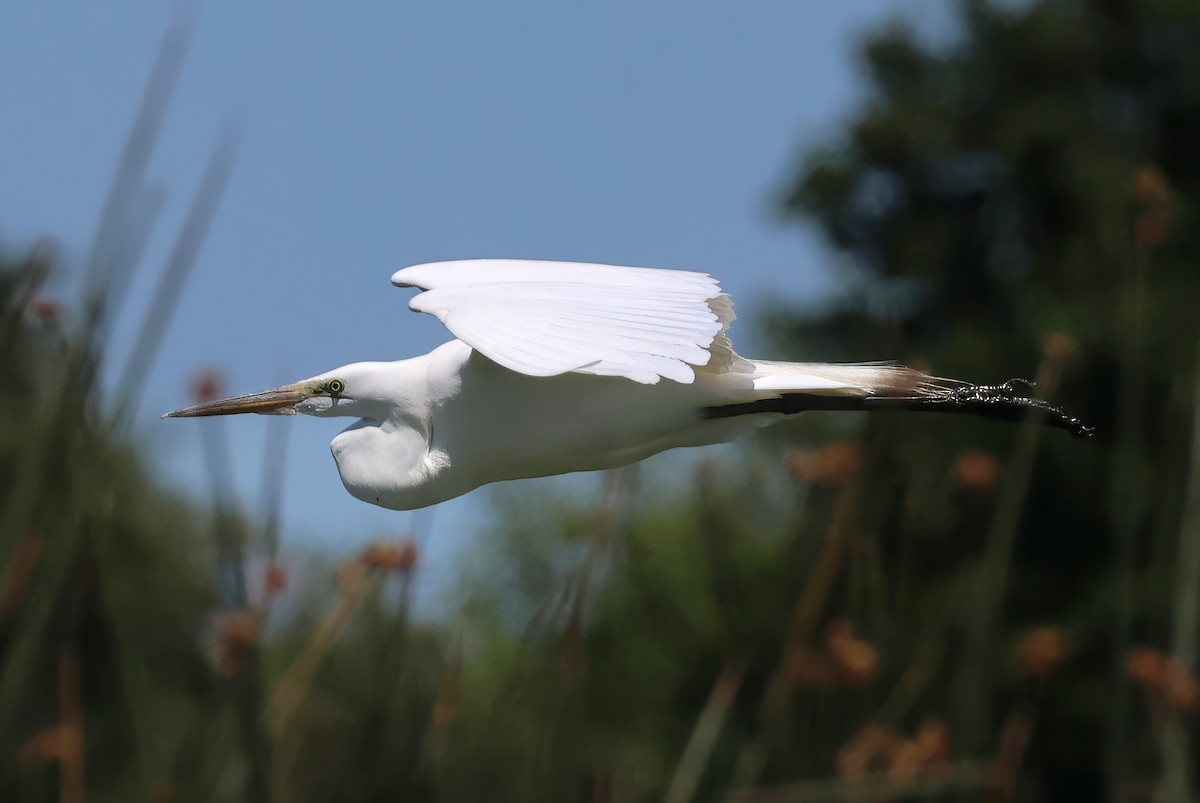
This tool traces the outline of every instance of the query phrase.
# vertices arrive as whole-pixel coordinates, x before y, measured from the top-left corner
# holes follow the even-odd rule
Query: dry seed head
[[[1053,628],[1039,628],[1026,635],[1017,646],[1017,652],[1027,675],[1039,679],[1047,677],[1060,665],[1067,655],[1067,646],[1061,633]]]
[[[226,615],[221,621],[218,638],[216,660],[218,671],[225,676],[231,676],[239,670],[245,658],[259,643],[261,635],[261,621],[256,614],[245,611],[238,611]]]
[[[1046,339],[1043,345],[1043,353],[1046,359],[1061,363],[1071,358],[1077,352],[1077,346],[1074,338],[1063,332],[1053,332]]]
[[[63,763],[73,760],[81,750],[80,735],[77,728],[64,724],[42,730],[24,742],[20,747],[17,754],[17,762],[27,769],[35,769],[50,763]]]
[[[1162,674],[1166,656],[1159,650],[1149,647],[1137,647],[1128,651],[1126,659],[1126,673],[1134,681],[1148,687],[1155,687]]]
[[[288,575],[285,569],[279,563],[271,563],[266,567],[264,575],[264,588],[268,596],[273,596],[285,590],[288,583]]]
[[[902,782],[909,781],[916,777],[925,764],[925,757],[921,746],[913,740],[906,740],[901,742],[891,754],[891,760],[887,775],[893,780]]]
[[[856,444],[838,441],[832,441],[814,451],[797,450],[788,457],[788,472],[793,479],[818,485],[831,486],[842,485],[861,471],[864,460],[861,448]]]
[[[1152,647],[1138,647],[1129,651],[1126,660],[1126,670],[1130,678],[1161,697],[1169,704],[1179,710],[1190,712],[1200,712],[1200,682],[1183,662]]]
[[[999,480],[1002,470],[1000,460],[988,452],[980,450],[966,450],[959,455],[952,468],[952,472],[955,486],[961,490],[981,492],[994,488]]]
[[[876,724],[869,724],[859,731],[838,751],[835,762],[838,773],[849,778],[855,778],[878,766],[891,763],[893,754],[897,751],[903,742],[899,735],[890,729]]]
[[[927,758],[927,762],[942,762],[952,760],[953,752],[949,728],[945,723],[939,720],[926,720],[919,727],[914,736],[914,741],[921,746]]]
[[[192,379],[191,386],[192,394],[195,400],[201,403],[216,400],[222,396],[225,385],[223,374],[215,369],[209,369],[199,373]]]
[[[879,659],[876,649],[869,643],[857,637],[852,623],[845,619],[839,619],[829,624],[825,631],[826,646],[838,670],[842,684],[852,686],[860,686],[871,682],[878,673]]]
[[[1167,181],[1160,171],[1151,165],[1135,170],[1133,174],[1132,191],[1135,217],[1133,227],[1133,235],[1136,243],[1149,248],[1159,245],[1167,238],[1175,215],[1173,194]]]
[[[254,614],[246,612],[238,612],[229,615],[226,619],[222,634],[223,639],[232,646],[241,649],[249,648],[258,642],[261,629],[261,624],[258,617]]]
[[[1172,200],[1172,193],[1167,181],[1159,169],[1153,166],[1144,166],[1134,170],[1132,177],[1132,192],[1134,200],[1138,203],[1148,206],[1165,206],[1170,204]]]
[[[900,741],[890,753],[891,762],[888,771],[889,777],[898,781],[908,781],[934,767],[945,764],[953,758],[948,727],[942,722],[935,720],[926,720],[917,730],[911,739]]]
[[[26,309],[28,315],[42,324],[49,326],[57,325],[61,320],[62,307],[58,301],[44,296],[37,296],[28,302]]]
[[[1194,712],[1200,709],[1200,682],[1178,658],[1168,657],[1162,664],[1158,687],[1161,694],[1175,708],[1183,711]]]
[[[359,557],[359,561],[366,567],[383,571],[408,572],[414,568],[418,557],[417,547],[412,540],[407,538],[396,541],[379,541],[371,544],[364,548]]]

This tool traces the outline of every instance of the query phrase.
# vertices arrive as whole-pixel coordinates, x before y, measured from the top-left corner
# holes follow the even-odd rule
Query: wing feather
[[[693,382],[697,365],[709,371],[726,371],[738,358],[729,347],[726,331],[734,316],[731,302],[711,276],[692,272],[589,264],[514,260],[468,260],[417,265],[395,272],[391,282],[402,287],[412,286],[425,290],[410,301],[410,309],[435,315],[454,335],[500,365],[530,376],[549,376],[572,372],[624,377],[649,385],[666,378],[683,383]]]

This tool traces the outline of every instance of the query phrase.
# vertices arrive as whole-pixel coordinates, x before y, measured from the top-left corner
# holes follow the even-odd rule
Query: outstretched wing
[[[687,384],[695,380],[694,365],[716,372],[726,371],[736,360],[725,333],[733,317],[732,303],[711,276],[693,272],[561,262],[518,260],[467,260],[422,264],[397,271],[391,278],[394,285],[424,289],[410,303],[411,310],[433,314],[457,337],[500,365],[530,376],[550,376],[570,372],[626,377],[640,383],[655,384],[663,377]]]

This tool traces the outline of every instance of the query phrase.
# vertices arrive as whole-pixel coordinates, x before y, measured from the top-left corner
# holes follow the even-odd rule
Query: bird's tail
[[[966,383],[935,377],[921,371],[893,363],[880,362],[862,363],[793,363],[754,360],[753,388],[767,396],[776,393],[801,393],[806,395],[844,397],[897,396],[925,396],[947,391]]]
[[[999,420],[1020,421],[1030,414],[1040,416],[1046,424],[1067,430],[1077,437],[1090,437],[1094,429],[1045,401],[1032,396],[1033,383],[1017,378],[998,385],[978,385],[934,376],[905,366],[887,363],[835,364],[754,361],[753,385],[757,398],[753,401],[705,408],[706,417],[714,419],[756,413],[790,414],[814,410],[899,411],[971,414]]]

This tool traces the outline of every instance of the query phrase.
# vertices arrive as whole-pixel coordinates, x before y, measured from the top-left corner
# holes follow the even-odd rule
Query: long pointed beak
[[[250,413],[288,415],[295,414],[294,406],[308,398],[306,394],[290,387],[286,387],[267,391],[206,402],[166,413],[163,417],[198,417]]]

